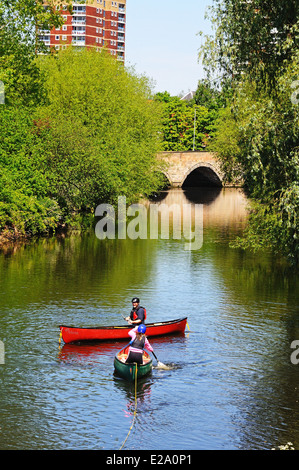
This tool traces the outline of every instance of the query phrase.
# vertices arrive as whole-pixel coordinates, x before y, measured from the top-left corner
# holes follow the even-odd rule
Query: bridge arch
[[[223,187],[224,176],[222,173],[220,163],[215,154],[208,152],[197,152],[189,151],[185,152],[165,151],[158,154],[157,157],[162,163],[162,171],[165,175],[170,183],[171,186],[176,187],[183,187],[181,186],[189,187],[193,184],[197,186]]]
[[[222,187],[222,176],[212,164],[207,162],[200,162],[191,166],[185,173],[182,178],[181,187],[202,187],[206,186],[213,187]]]

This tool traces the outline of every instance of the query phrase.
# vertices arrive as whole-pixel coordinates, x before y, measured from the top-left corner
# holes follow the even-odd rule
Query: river
[[[157,357],[171,368],[165,371],[154,367],[152,375],[138,384],[136,420],[123,449],[130,450],[270,449],[291,442],[299,450],[299,390],[298,381],[299,365],[291,361],[292,342],[299,339],[298,276],[270,254],[255,254],[230,247],[229,242],[244,229],[246,222],[246,200],[240,189],[186,191],[174,189],[164,193],[159,203],[203,205],[203,231],[202,246],[196,250],[186,250],[184,239],[149,239],[99,240],[94,232],[35,240],[0,253],[0,283],[1,288],[0,339],[5,353],[0,364],[1,413],[0,418],[0,449],[58,449],[91,449],[118,450],[127,436],[132,423],[135,406],[134,387],[113,374],[113,357],[124,343],[106,343],[83,345],[59,345],[59,324],[82,325],[123,325],[122,315],[130,313],[132,296],[138,296],[147,310],[148,321],[168,320],[188,316],[188,328],[184,335],[150,339]]]

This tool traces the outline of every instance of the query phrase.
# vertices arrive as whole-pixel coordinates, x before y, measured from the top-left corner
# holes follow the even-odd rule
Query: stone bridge
[[[187,152],[163,152],[158,154],[158,159],[161,159],[166,165],[163,171],[171,186],[175,187],[192,186],[210,186],[219,187],[224,186],[224,175],[221,170],[219,162],[213,153],[207,152],[197,152],[189,151]]]

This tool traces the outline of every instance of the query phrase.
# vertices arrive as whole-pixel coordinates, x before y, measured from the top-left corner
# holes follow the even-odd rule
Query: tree
[[[159,189],[162,176],[156,155],[160,148],[160,105],[152,100],[150,82],[144,77],[138,77],[132,69],[128,70],[107,53],[93,50],[77,50],[70,48],[54,55],[40,56],[35,63],[43,80],[44,95],[40,102],[24,106],[13,102],[0,108],[0,230],[8,229],[17,234],[38,234],[54,230],[61,225],[77,223],[83,217],[92,221],[95,207],[102,202],[115,203],[118,196],[126,196],[128,204]]]
[[[168,151],[187,151],[193,149],[194,131],[194,124],[196,125],[195,134],[195,150],[203,150],[206,146],[212,130],[212,122],[213,118],[208,109],[204,106],[196,105],[192,102],[185,101],[176,96],[171,97],[168,92],[155,94],[155,101],[162,102],[164,110],[163,117],[163,150]]]
[[[244,73],[265,86],[266,81],[271,86],[275,86],[275,76],[284,70],[285,65],[291,58],[298,45],[298,1],[292,0],[214,0],[214,4],[210,9],[211,19],[215,28],[215,35],[206,37],[201,53],[207,72],[215,72],[230,78],[238,79]]]
[[[0,106],[0,139],[1,143],[0,150],[0,232],[6,228],[13,231],[15,235],[27,233],[35,234],[55,230],[62,218],[62,212],[56,200],[50,197],[50,183],[47,173],[46,149],[43,141],[35,131],[32,116],[26,108]]]
[[[147,195],[156,190],[159,180],[156,171],[158,167],[156,155],[160,148],[158,133],[160,129],[160,105],[151,100],[151,89],[149,80],[145,77],[138,77],[132,69],[128,70],[105,51],[99,53],[94,50],[78,50],[70,47],[54,56],[40,57],[40,67],[47,78],[46,83],[49,104],[41,110],[41,119],[50,119],[51,131],[49,135],[49,164],[55,166],[55,174],[62,178],[63,186],[57,181],[59,188],[59,197],[70,197],[77,208],[91,208],[103,201],[108,202],[120,195],[126,196],[128,201],[136,201],[142,195]]]
[[[226,95],[227,93],[222,90],[219,90],[212,86],[211,82],[206,79],[202,80],[199,80],[196,92],[194,97],[192,101],[195,105],[203,106],[210,110],[218,110],[221,108],[225,107],[226,103]]]
[[[284,254],[295,265],[299,260],[299,239],[298,210],[299,206],[298,103],[296,87],[298,83],[299,67],[297,44],[298,38],[298,2],[272,0],[271,4],[267,1],[216,0],[213,11],[216,27],[215,38],[208,38],[202,52],[206,64],[213,73],[216,69],[232,82],[232,97],[225,111],[221,113],[216,125],[216,132],[213,147],[221,159],[228,178],[238,173],[244,182],[244,186],[251,201],[251,213],[245,238],[240,245],[256,249],[267,247]]]
[[[56,5],[68,4],[71,9],[71,2],[67,0],[63,2],[49,2],[46,8],[42,0],[14,0],[13,2],[6,0],[0,0],[0,81],[4,82],[5,90],[5,99],[6,105],[35,105],[40,102],[44,97],[43,78],[35,60],[38,52],[47,52],[44,45],[39,39],[38,31],[44,29],[48,29],[61,26],[63,22],[60,12],[56,9]]]

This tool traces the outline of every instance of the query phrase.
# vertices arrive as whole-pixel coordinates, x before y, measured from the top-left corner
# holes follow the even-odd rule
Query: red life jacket
[[[133,312],[133,319],[134,321],[139,318],[138,317],[138,316],[136,312],[141,308],[143,308],[144,312],[144,321],[145,321],[147,317],[146,310],[144,307],[138,306],[137,310]]]

